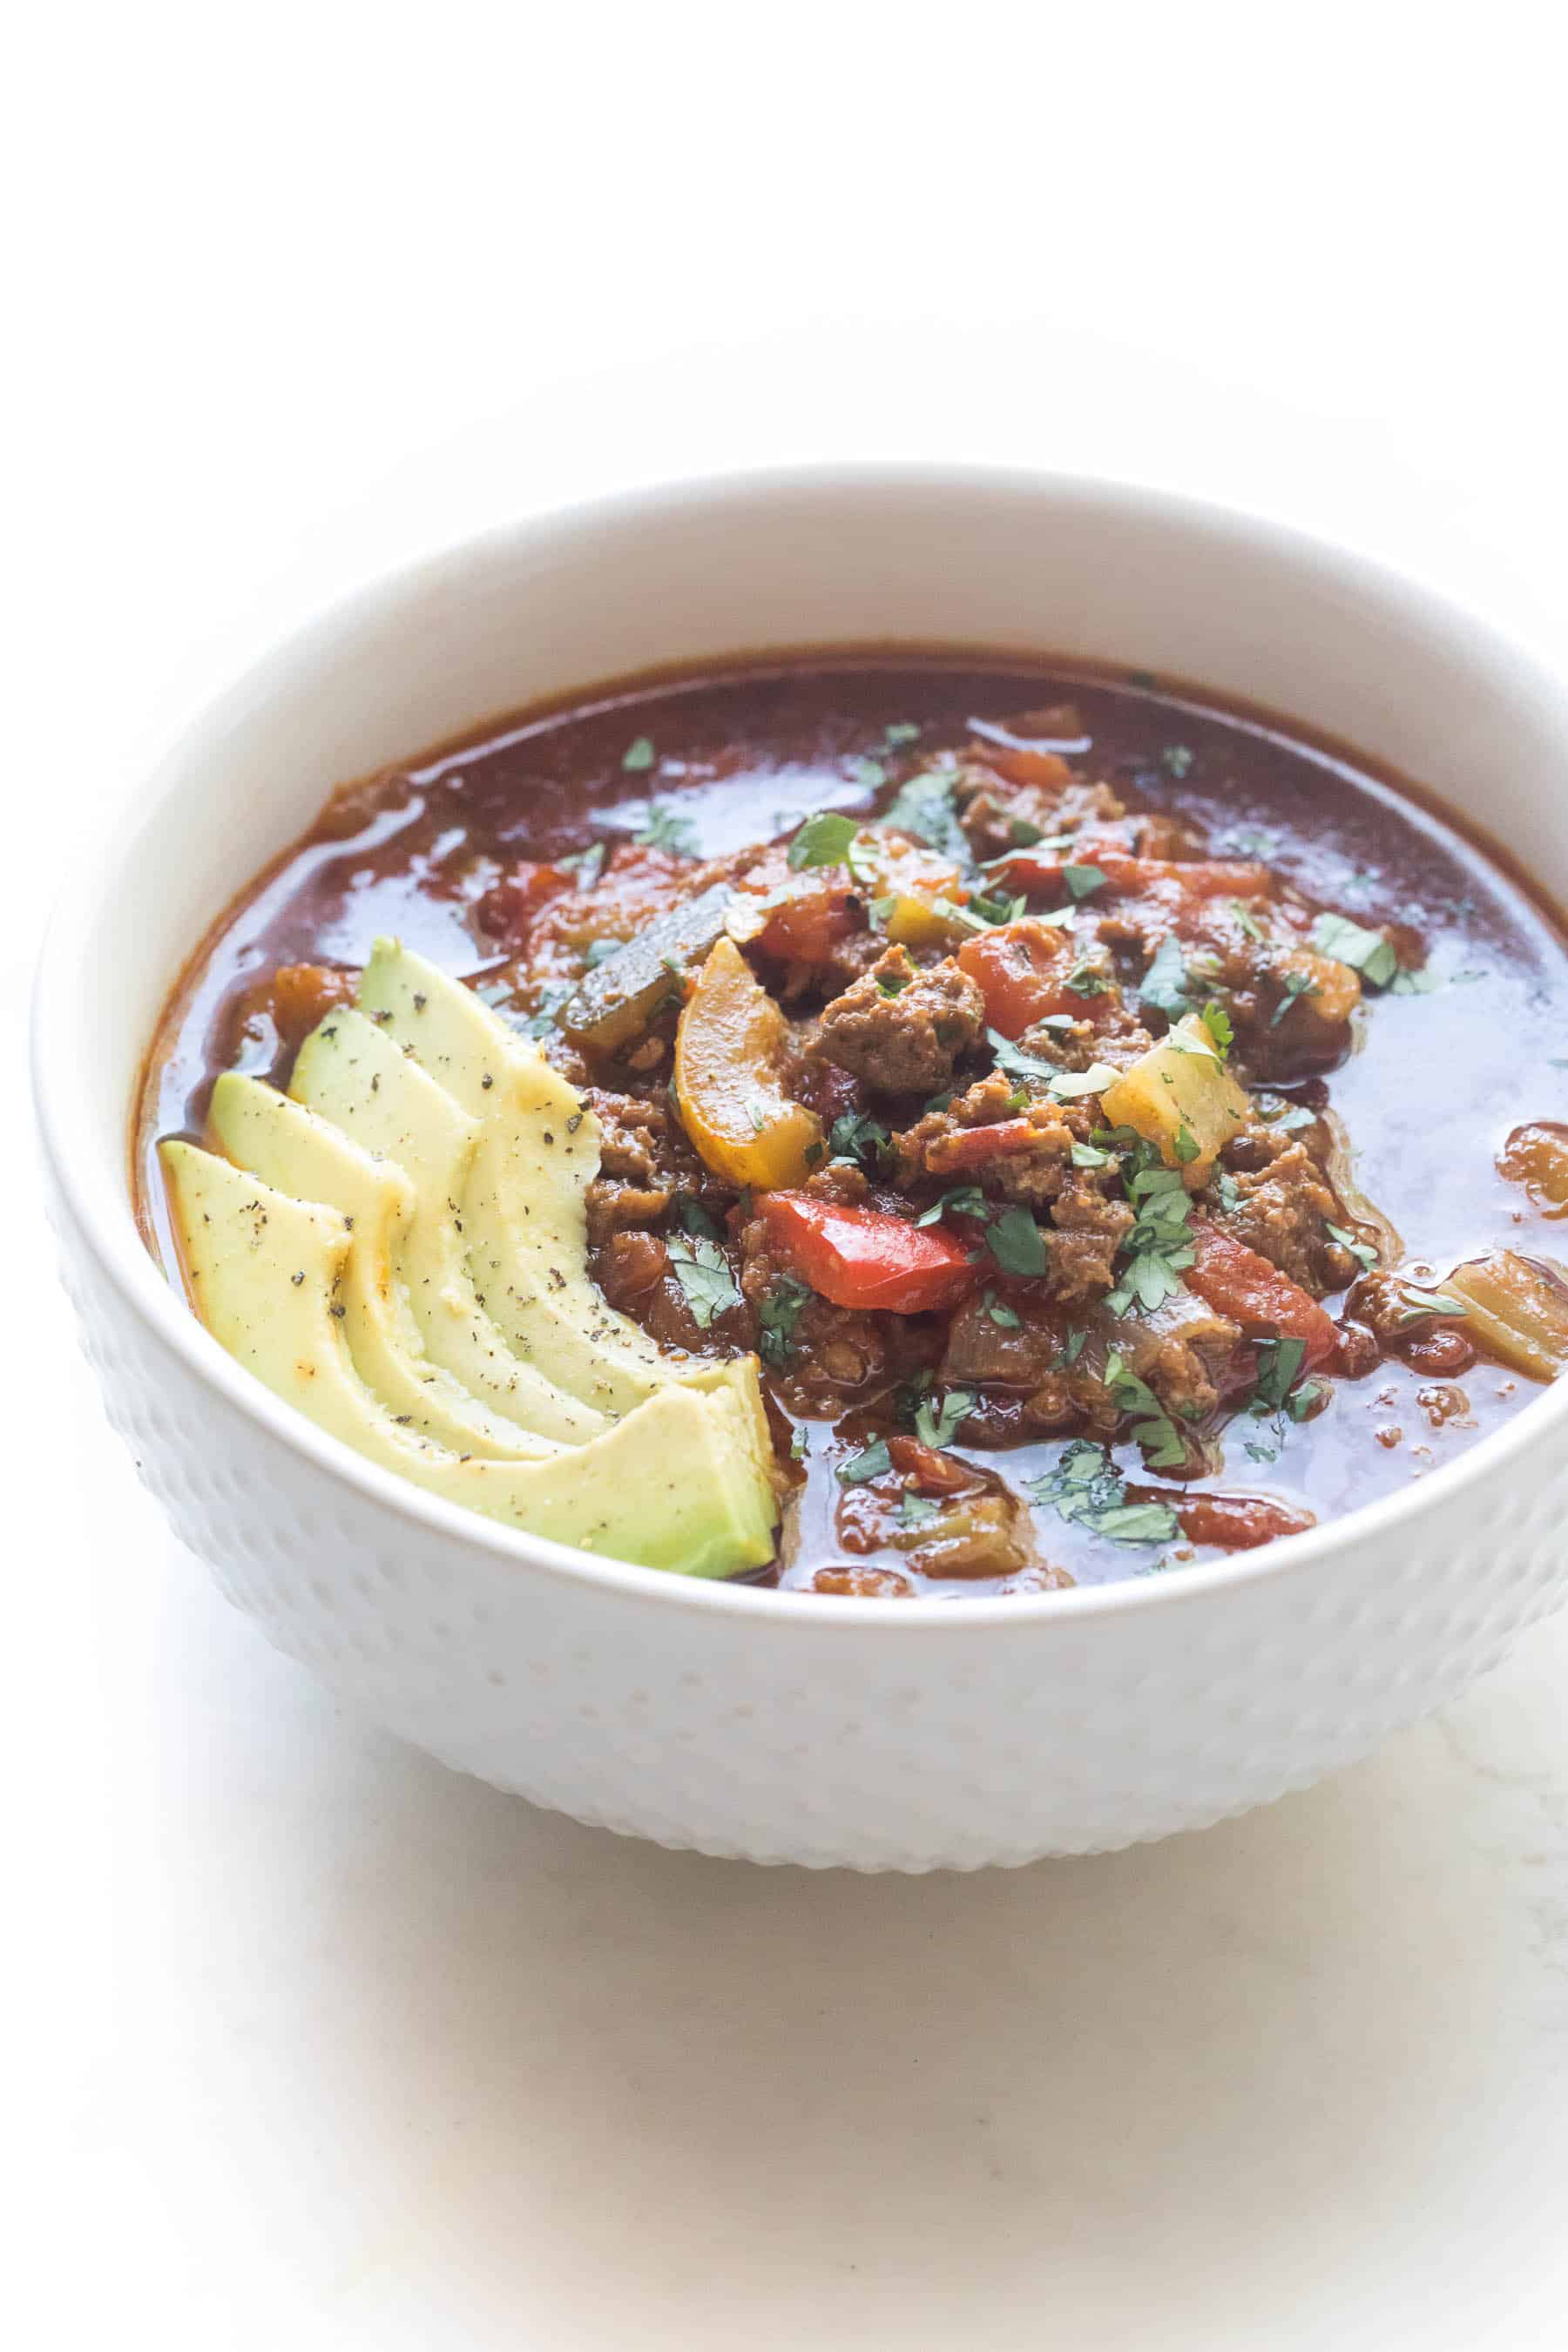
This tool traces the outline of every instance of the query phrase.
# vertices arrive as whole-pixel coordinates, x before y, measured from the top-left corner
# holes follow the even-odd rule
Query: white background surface
[[[1089,2352],[1559,2346],[1568,2298],[1568,1628],[1547,1628],[1465,1704],[1313,1794],[1164,1848],[974,1880],[880,1881],[753,1871],[619,1843],[460,1781],[339,1712],[219,1602],[168,1536],[105,1427],[54,1288],[12,1061],[6,1065],[6,1489],[7,2136],[21,2160],[5,2333],[20,2345],[276,2347],[907,2347]],[[197,698],[302,610],[393,560],[525,506],[672,470],[826,454],[967,454],[1131,474],[1265,508],[1417,569],[1560,656],[1563,646],[1560,101],[1538,8],[1346,10],[637,9],[182,8],[35,11],[8,73],[9,363],[4,1023],[16,1055],[38,914],[62,856]]]

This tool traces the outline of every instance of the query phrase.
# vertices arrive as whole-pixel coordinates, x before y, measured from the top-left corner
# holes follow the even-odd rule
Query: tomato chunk
[[[782,961],[817,962],[826,960],[835,948],[865,926],[864,904],[851,889],[826,887],[793,895],[772,910],[755,943],[763,952]]]
[[[1338,1329],[1323,1307],[1272,1263],[1203,1219],[1193,1218],[1187,1230],[1196,1258],[1184,1277],[1188,1286],[1209,1306],[1250,1331],[1299,1339],[1304,1343],[1303,1369],[1311,1370],[1331,1359],[1338,1346]]]
[[[1078,959],[1074,942],[1060,929],[1027,918],[994,928],[967,940],[959,950],[958,962],[984,992],[989,1024],[1011,1040],[1020,1037],[1030,1026],[1050,1013],[1068,1013],[1077,1018],[1092,1019],[1105,1007],[1105,995],[1079,995],[1065,984]]]
[[[1164,1502],[1171,1506],[1185,1538],[1190,1542],[1228,1549],[1252,1549],[1316,1525],[1314,1514],[1271,1497],[1237,1494],[1186,1494],[1178,1489],[1128,1487],[1129,1500]]]
[[[920,1228],[901,1218],[862,1207],[835,1203],[797,1192],[777,1191],[758,1198],[755,1204],[773,1243],[798,1277],[832,1303],[845,1307],[912,1314],[951,1306],[968,1294],[978,1276],[961,1241],[937,1227]]]
[[[887,1440],[889,1456],[895,1469],[914,1481],[917,1489],[927,1496],[946,1495],[957,1492],[976,1483],[974,1473],[961,1462],[911,1436],[897,1433]]]

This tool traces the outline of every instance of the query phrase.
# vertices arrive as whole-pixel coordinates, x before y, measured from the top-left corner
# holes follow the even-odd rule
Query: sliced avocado
[[[466,987],[395,941],[381,940],[361,981],[359,1004],[391,1041],[406,1049],[481,1129],[464,1208],[473,1262],[492,1312],[516,1348],[536,1355],[574,1394],[610,1409],[626,1409],[692,1367],[686,1360],[666,1358],[637,1324],[611,1308],[587,1273],[585,1193],[599,1167],[601,1130],[597,1119],[534,1045],[511,1031]]]
[[[526,1359],[534,1350],[515,1347],[488,1309],[486,1293],[470,1270],[462,1209],[480,1128],[380,1029],[357,1012],[339,1011],[328,1015],[300,1048],[290,1085],[290,1094],[374,1157],[388,1159],[407,1176],[417,1204],[405,1237],[401,1271],[428,1357],[489,1408],[532,1434],[577,1444],[604,1432],[608,1417]]]
[[[257,1078],[228,1071],[216,1082],[209,1115],[210,1129],[229,1160],[296,1199],[337,1209],[346,1219],[352,1237],[341,1288],[343,1332],[356,1369],[366,1384],[399,1421],[454,1452],[514,1459],[545,1459],[561,1450],[559,1441],[531,1434],[482,1402],[426,1353],[424,1337],[409,1306],[404,1268],[407,1236],[416,1213],[416,1196],[408,1176],[389,1159],[375,1160],[326,1119]]]
[[[381,939],[361,980],[359,1004],[385,1036],[405,1049],[480,1126],[480,1136],[464,1200],[464,1227],[488,1304],[516,1348],[533,1353],[571,1392],[611,1410],[629,1408],[670,1381],[704,1390],[728,1386],[747,1403],[758,1470],[767,1472],[773,1454],[753,1356],[717,1363],[662,1352],[633,1321],[611,1308],[587,1272],[585,1193],[599,1167],[600,1123],[535,1045],[518,1034],[463,984],[394,940]]]
[[[713,1578],[761,1564],[770,1556],[776,1509],[770,1483],[754,1467],[747,1409],[734,1391],[668,1387],[600,1436],[542,1461],[466,1460],[400,1424],[361,1380],[345,1342],[342,1288],[353,1241],[346,1219],[334,1209],[296,1201],[228,1162],[184,1141],[167,1141],[160,1150],[191,1296],[203,1322],[230,1354],[324,1430],[368,1458],[434,1494],[541,1537],[665,1570]]]

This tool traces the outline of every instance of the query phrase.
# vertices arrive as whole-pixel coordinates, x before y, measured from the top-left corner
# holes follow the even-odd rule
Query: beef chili
[[[392,933],[466,982],[560,1069],[602,1123],[602,1161],[588,1193],[590,1269],[605,1297],[668,1349],[759,1356],[784,1504],[777,1557],[754,1580],[840,1595],[1005,1594],[1156,1572],[1270,1541],[1427,1476],[1524,1404],[1568,1360],[1568,1296],[1556,1275],[1554,1222],[1568,1214],[1568,961],[1561,933],[1503,866],[1397,786],[1302,733],[1150,678],[937,656],[790,658],[698,677],[666,677],[517,718],[338,793],[312,829],[225,917],[177,991],[151,1058],[139,1125],[141,1204],[153,1244],[174,1265],[153,1146],[171,1133],[202,1136],[215,1079],[234,1067],[285,1085],[305,1033],[352,996],[374,939]]]

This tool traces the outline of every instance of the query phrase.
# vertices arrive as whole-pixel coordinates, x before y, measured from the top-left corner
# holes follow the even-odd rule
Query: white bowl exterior
[[[900,638],[1116,658],[1308,715],[1528,847],[1542,879],[1568,897],[1568,706],[1554,681],[1463,615],[1354,560],[1240,519],[1110,486],[946,471],[858,469],[656,491],[498,534],[353,601],[252,671],[178,746],[59,910],[38,985],[35,1073],[68,1279],[111,1413],[178,1532],[277,1643],[390,1726],[452,1764],[586,1820],[719,1853],[872,1868],[964,1867],[1116,1845],[1212,1821],[1307,1782],[1458,1691],[1560,1595],[1568,1571],[1568,1398],[1552,1391],[1462,1462],[1412,1492],[1257,1558],[1099,1591],[990,1602],[858,1603],[689,1584],[521,1539],[417,1496],[326,1441],[229,1363],[163,1282],[136,1235],[126,1189],[125,1126],[144,1043],[184,953],[232,894],[305,826],[331,787],[510,705],[647,666],[754,646]]]

